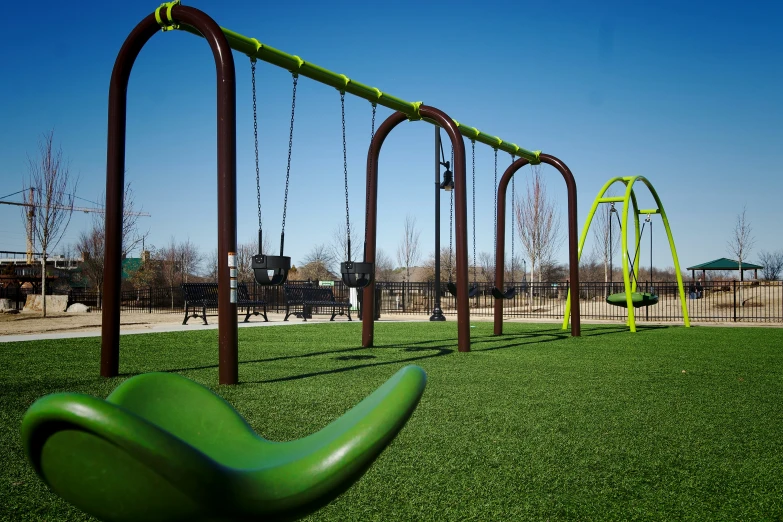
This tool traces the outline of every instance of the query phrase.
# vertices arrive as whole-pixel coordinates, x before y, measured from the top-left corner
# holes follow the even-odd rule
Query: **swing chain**
[[[449,283],[451,280],[453,269],[453,235],[454,193],[453,189],[450,193],[450,210],[449,233]],[[452,146],[451,153],[451,163],[453,166],[454,158],[454,150]]]
[[[515,214],[516,210],[515,199],[515,179],[512,177],[511,183],[512,185],[511,222],[511,278],[513,283],[514,277],[515,259],[514,261],[515,253],[514,247],[515,241]]]
[[[472,150],[472,190],[473,196],[472,200],[473,216],[472,220],[473,238],[473,280],[474,286],[477,286],[476,269],[476,194],[475,171],[475,140],[471,140]]]
[[[351,236],[349,210],[348,178],[347,155],[346,137],[345,114],[345,92],[340,90],[341,104],[342,138],[343,152],[345,197],[346,207],[346,233],[347,255],[347,261],[351,262]]]
[[[258,215],[259,231],[262,227],[262,215],[261,206],[260,183],[259,157],[258,140],[257,104],[256,91],[256,58],[251,58],[252,97],[253,115],[254,138],[255,152],[255,165],[256,181],[257,195]],[[259,245],[259,252],[261,252],[262,245]]]
[[[370,180],[368,176],[366,184],[366,196],[365,219],[365,239],[367,235],[367,230],[369,218],[370,194]],[[376,116],[377,104],[373,102],[372,105],[372,111],[371,134],[371,143],[374,138],[375,130]]]
[[[292,104],[290,125],[287,163],[285,187],[284,203],[282,224],[281,231],[281,240],[284,235],[286,221],[287,207],[287,202],[289,190],[292,151],[294,124],[295,114],[296,94],[298,79],[298,74],[292,73],[293,80],[292,97]],[[282,244],[282,239],[281,242],[281,257],[283,253]]]
[[[497,172],[498,152],[496,147],[494,150],[494,214],[494,251],[497,252],[497,218],[498,198],[497,194],[498,188]]]
[[[515,180],[512,176],[512,195],[511,214],[512,212],[511,221],[511,278],[513,284],[515,264],[515,254],[514,245],[516,230],[515,224],[516,212],[515,182]],[[513,164],[515,160],[515,155],[510,153],[511,160],[511,164]],[[525,280],[526,274],[523,274],[523,281]]]

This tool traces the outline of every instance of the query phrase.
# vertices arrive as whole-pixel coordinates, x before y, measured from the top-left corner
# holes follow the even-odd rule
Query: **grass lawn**
[[[107,380],[99,377],[99,338],[0,344],[0,459],[0,520],[89,520],[47,490],[27,464],[20,445],[19,428],[23,413],[36,398],[57,391],[76,391],[104,397],[129,375],[152,371],[175,371],[219,391],[266,439],[285,440],[306,436],[342,414],[405,364],[418,364],[428,372],[428,385],[420,405],[402,432],[362,479],[342,496],[307,520],[783,520],[783,329],[643,326],[633,335],[623,325],[583,325],[583,337],[574,339],[554,325],[506,323],[504,337],[492,336],[492,323],[475,324],[472,353],[456,352],[456,321],[445,323],[377,323],[375,348],[362,349],[360,322],[239,329],[240,386],[217,386],[217,331],[123,336],[121,343],[121,377]]]

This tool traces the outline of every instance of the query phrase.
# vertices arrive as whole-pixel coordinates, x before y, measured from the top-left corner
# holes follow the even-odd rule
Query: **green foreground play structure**
[[[578,246],[578,255],[580,259],[582,251],[593,217],[601,204],[622,204],[622,220],[620,225],[621,237],[622,264],[624,291],[607,296],[606,301],[612,305],[628,308],[628,324],[631,332],[636,332],[635,308],[655,305],[660,298],[650,289],[646,292],[638,291],[638,283],[636,275],[639,271],[640,258],[638,254],[641,240],[639,216],[660,214],[667,236],[673,260],[685,327],[690,326],[682,278],[674,241],[664,208],[656,191],[648,179],[642,176],[614,177],[606,182],[596,197],[583,227]],[[658,208],[646,209],[639,209],[633,186],[637,182],[642,182],[649,190]],[[632,210],[634,221],[634,255],[632,259],[633,267],[629,264],[627,224],[630,209]],[[616,183],[624,184],[624,192],[622,196],[607,196],[606,192]],[[571,293],[569,288],[564,314],[563,329],[567,329],[570,313]]]
[[[27,457],[42,480],[60,496],[91,515],[105,521],[202,521],[293,520],[312,512],[334,499],[356,481],[397,434],[419,403],[427,378],[422,368],[408,365],[341,417],[311,436],[282,444],[262,439],[226,401],[202,386],[174,373],[151,373],[132,377],[120,385],[105,400],[81,394],[62,393],[45,396],[34,403],[25,415],[21,433]]]

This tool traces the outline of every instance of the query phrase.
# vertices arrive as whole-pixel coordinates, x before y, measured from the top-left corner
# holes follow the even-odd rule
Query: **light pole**
[[[450,163],[441,161],[442,157],[442,145],[440,137],[440,127],[435,126],[435,264],[434,287],[435,297],[434,306],[430,321],[445,321],[446,317],[444,316],[441,308],[440,265],[440,190],[452,191],[454,186],[453,176],[450,170]],[[443,176],[443,180],[441,183],[441,166],[445,166],[446,170]]]

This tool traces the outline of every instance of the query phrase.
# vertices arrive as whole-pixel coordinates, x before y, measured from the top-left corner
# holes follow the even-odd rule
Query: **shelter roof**
[[[739,270],[739,265],[738,261],[725,258],[720,258],[715,260],[686,268],[686,270]],[[753,269],[763,269],[764,267],[753,263],[743,262],[742,265],[742,270]]]

